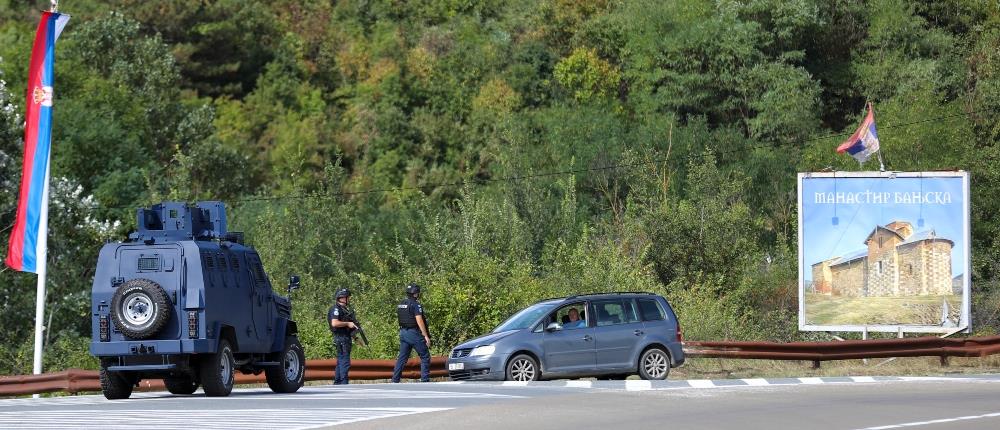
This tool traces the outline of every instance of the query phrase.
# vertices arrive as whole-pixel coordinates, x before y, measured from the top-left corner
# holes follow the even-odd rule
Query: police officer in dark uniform
[[[415,284],[409,284],[406,288],[407,297],[397,307],[397,312],[400,328],[400,352],[393,373],[392,382],[396,383],[400,382],[402,370],[410,355],[412,349],[416,349],[421,361],[421,382],[429,382],[430,357],[429,348],[431,343],[424,310],[419,302],[420,286]]]
[[[349,305],[351,293],[348,289],[344,288],[337,291],[335,295],[336,303],[330,309],[328,313],[328,319],[333,337],[334,345],[337,351],[337,365],[334,376],[334,385],[349,384],[348,373],[351,364],[352,334],[357,327],[354,311]]]

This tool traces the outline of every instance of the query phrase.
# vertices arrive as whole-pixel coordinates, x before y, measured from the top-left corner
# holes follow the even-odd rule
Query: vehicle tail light
[[[198,338],[198,311],[187,311],[188,328],[188,332],[189,338]]]
[[[110,340],[109,319],[108,315],[99,315],[99,333],[100,341],[104,342],[108,342]]]
[[[677,322],[677,341],[679,342],[683,342],[683,331],[680,324],[679,319]]]

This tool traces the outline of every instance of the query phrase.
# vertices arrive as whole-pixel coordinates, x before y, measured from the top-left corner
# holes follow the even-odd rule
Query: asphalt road
[[[176,396],[163,393],[137,393],[129,400],[109,401],[100,396],[0,400],[0,428],[62,429],[66,428],[233,429],[320,429],[324,428],[395,429],[563,429],[811,429],[1000,429],[1000,375],[954,378],[794,378],[702,381],[557,381],[526,384],[494,383],[361,384],[349,386],[310,386],[293,395],[277,395],[265,389],[238,389],[228,398],[207,398],[202,395]]]

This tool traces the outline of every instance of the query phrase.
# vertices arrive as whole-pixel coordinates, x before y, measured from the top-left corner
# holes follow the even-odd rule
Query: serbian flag
[[[53,92],[53,74],[55,43],[70,16],[53,12],[43,12],[36,34],[31,57],[27,87],[25,138],[22,179],[15,221],[12,231],[5,263],[14,270],[38,273],[39,257],[45,255],[43,232],[47,230],[47,212]]]
[[[842,153],[846,152],[859,161],[859,163],[863,163],[879,150],[879,143],[871,102],[867,106],[867,115],[858,128],[850,137],[837,148],[837,153]]]

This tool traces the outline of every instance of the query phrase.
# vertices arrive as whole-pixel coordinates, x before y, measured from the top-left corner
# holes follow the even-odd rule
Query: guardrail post
[[[821,362],[818,360],[813,360],[812,365],[812,369],[819,369],[821,366]]]
[[[949,357],[944,355],[940,356],[940,363],[941,367],[948,367],[949,365]]]
[[[866,324],[863,329],[862,336],[862,340],[868,340],[869,336],[868,335],[868,328]],[[869,362],[867,358],[863,358],[862,361],[864,365],[868,365]]]

